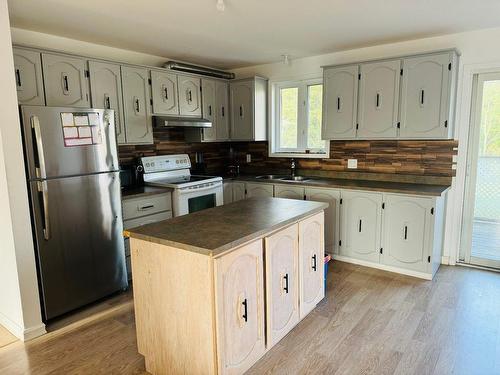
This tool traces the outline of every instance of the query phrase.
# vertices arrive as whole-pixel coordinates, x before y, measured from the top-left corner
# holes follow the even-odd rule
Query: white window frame
[[[323,78],[311,78],[307,79],[270,82],[270,89],[271,93],[270,98],[270,119],[269,124],[271,125],[269,131],[269,157],[286,157],[317,158],[328,158],[330,153],[329,141],[325,140],[325,150],[307,148],[308,130],[308,96],[307,98],[308,86],[312,85],[323,84]],[[280,133],[279,129],[280,119],[280,90],[284,88],[291,88],[298,87],[298,103],[299,101],[297,122],[298,128],[298,140],[297,148],[280,148]]]

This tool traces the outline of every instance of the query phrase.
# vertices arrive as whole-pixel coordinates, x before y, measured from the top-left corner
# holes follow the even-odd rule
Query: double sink
[[[294,182],[302,182],[311,180],[312,179],[307,177],[301,176],[296,176],[276,175],[263,175],[255,177],[256,179],[267,180],[285,181]]]

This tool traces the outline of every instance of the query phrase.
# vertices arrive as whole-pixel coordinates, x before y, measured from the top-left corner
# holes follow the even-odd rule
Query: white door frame
[[[455,265],[459,258],[461,242],[462,223],[464,200],[466,173],[468,140],[471,115],[472,92],[474,75],[485,73],[492,73],[500,71],[500,61],[482,64],[469,64],[459,65],[459,80],[458,84],[455,133],[454,138],[459,140],[458,154],[456,160],[457,163],[456,176],[453,180],[451,188],[447,194],[446,223],[444,247],[442,261],[445,264]]]
[[[465,182],[464,203],[462,219],[462,230],[461,243],[458,259],[466,263],[489,267],[499,267],[498,261],[491,261],[474,257],[471,254],[472,246],[473,218],[475,206],[475,198],[477,179],[477,170],[480,132],[484,83],[491,80],[495,80],[500,81],[500,69],[495,72],[481,73],[474,75],[473,81],[472,100],[470,119],[470,128],[468,140],[468,153],[467,158]]]

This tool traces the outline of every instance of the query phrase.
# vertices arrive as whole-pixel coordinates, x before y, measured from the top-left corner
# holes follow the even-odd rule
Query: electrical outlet
[[[347,168],[350,169],[357,169],[357,159],[348,159],[348,161]]]
[[[251,154],[246,154],[246,161],[247,163],[251,163]]]

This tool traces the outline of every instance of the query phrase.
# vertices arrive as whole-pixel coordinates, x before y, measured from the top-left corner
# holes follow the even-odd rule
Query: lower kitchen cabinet
[[[386,194],[384,198],[383,237],[383,253],[381,257],[381,263],[390,266],[400,267],[422,272],[428,272],[431,262],[433,223],[434,203],[432,198],[418,197],[399,195]]]
[[[320,188],[315,188],[305,187],[305,194],[306,200],[312,201],[325,202],[329,204],[329,207],[324,211],[325,241],[325,250],[329,253],[338,253],[338,249],[340,216],[340,205],[341,191],[336,189]]]
[[[379,262],[380,254],[380,246],[382,198],[382,193],[377,193],[354,191],[342,191],[341,226],[341,235],[340,254],[346,256],[370,262]]]
[[[325,292],[324,287],[324,266],[323,262],[324,256],[324,215],[321,213],[299,222],[299,231],[298,235],[299,241],[299,257],[300,297],[300,319],[304,318],[308,313],[312,311],[315,307],[324,297]]]
[[[247,198],[246,197],[246,186],[244,182],[233,182],[231,183],[232,187],[232,200],[233,202]]]
[[[233,187],[231,182],[224,182],[223,185],[223,204],[233,203]]]
[[[272,347],[288,333],[299,322],[299,298],[298,291],[299,287],[298,280],[298,225],[295,224],[270,236],[265,239],[266,271],[267,331],[267,336],[268,348]]]
[[[304,196],[305,192],[304,187],[293,186],[287,185],[275,185],[274,187],[274,191],[275,197],[284,198],[303,200],[304,200]]]
[[[254,197],[273,197],[274,193],[273,185],[272,184],[260,183],[246,183],[246,196],[247,198]]]
[[[263,256],[262,241],[256,241],[240,248],[220,258],[215,261],[216,284],[217,336],[219,349],[219,371],[223,374],[241,374],[250,368],[266,351],[265,342],[265,334],[264,295]]]

